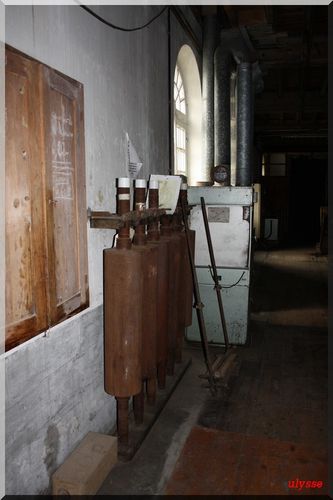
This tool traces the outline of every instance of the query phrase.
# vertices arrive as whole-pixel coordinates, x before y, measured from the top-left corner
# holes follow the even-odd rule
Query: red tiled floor
[[[327,463],[326,450],[307,445],[254,436],[199,427],[193,428],[187,440],[171,477],[167,485],[165,494],[172,495],[285,495],[289,493],[312,494],[326,494]],[[324,488],[308,489],[303,488],[301,492],[297,492],[288,488],[288,481],[298,479],[303,480],[321,480],[324,484]]]

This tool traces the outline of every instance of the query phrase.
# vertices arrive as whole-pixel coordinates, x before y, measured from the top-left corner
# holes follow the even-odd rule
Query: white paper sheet
[[[183,179],[179,176],[171,175],[164,175],[150,174],[150,180],[157,180],[159,184],[159,208],[166,209],[166,214],[173,214],[175,210],[179,196],[180,188]]]
[[[129,137],[128,133],[126,133],[127,145],[127,161],[128,177],[132,179],[136,179],[142,167],[142,163],[134,147],[132,142]]]

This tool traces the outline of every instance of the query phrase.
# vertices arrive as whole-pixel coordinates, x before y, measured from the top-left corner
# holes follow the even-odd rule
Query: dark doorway
[[[290,158],[289,177],[290,175],[289,192],[289,210],[288,239],[290,244],[314,244],[320,241],[320,207],[327,205],[327,164],[326,160],[302,157]]]

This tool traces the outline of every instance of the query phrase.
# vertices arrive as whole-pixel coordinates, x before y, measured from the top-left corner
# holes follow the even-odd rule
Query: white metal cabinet
[[[223,343],[223,335],[216,293],[210,270],[210,259],[200,203],[200,196],[204,197],[205,201],[218,275],[221,277],[222,297],[230,344],[242,344],[246,343],[248,326],[251,250],[251,245],[253,218],[253,187],[191,187],[188,191],[189,204],[195,205],[192,209],[190,219],[190,225],[196,232],[195,262],[201,298],[205,307],[203,311],[206,326],[208,341],[214,343]],[[186,334],[188,340],[200,341],[200,334],[195,310],[193,310],[193,321]]]

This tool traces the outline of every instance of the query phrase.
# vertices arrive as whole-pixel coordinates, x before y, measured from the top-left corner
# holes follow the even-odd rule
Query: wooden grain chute
[[[160,233],[158,220],[154,220],[148,227],[148,231],[147,235],[149,243],[158,247],[158,273],[157,278],[158,282],[157,289],[157,327],[156,350],[157,376],[159,389],[164,389],[166,382],[166,370],[168,354],[168,311],[169,283],[168,279],[169,273],[169,247],[170,243],[167,240],[160,237]],[[149,181],[149,208],[158,208],[159,199],[158,196],[158,181]]]
[[[167,374],[171,376],[174,374],[174,368],[177,343],[178,321],[178,302],[180,277],[181,255],[181,243],[178,237],[174,233],[172,227],[172,215],[166,215],[161,217],[161,239],[169,243],[168,247],[169,251],[168,260],[169,273],[168,280],[168,347]]]
[[[143,293],[142,263],[140,253],[131,251],[130,228],[125,226],[119,231],[116,249],[104,249],[104,366],[105,388],[107,393],[115,396],[117,400],[117,422],[119,443],[126,445],[128,441],[128,420],[129,398],[140,393],[142,381],[142,315],[141,300]],[[119,214],[130,211],[130,181],[126,178],[119,178],[118,183],[117,196]]]
[[[130,213],[130,179],[121,177],[118,181],[117,196],[117,219],[103,212],[99,220],[104,220],[108,223],[117,224],[118,230],[116,248],[104,249],[104,355],[105,387],[106,392],[115,396],[117,400],[117,430],[119,442],[119,452],[122,457],[128,456],[130,447],[128,419],[129,399],[133,397],[133,410],[136,426],[140,427],[144,422],[145,397],[149,405],[154,405],[157,393],[157,381],[159,390],[166,388],[166,375],[173,376],[176,362],[181,362],[182,343],[192,298],[192,288],[189,283],[189,263],[186,259],[187,246],[186,238],[181,221],[182,214],[180,204],[174,215],[168,215],[158,209],[159,199],[159,186],[156,180],[151,180],[149,194],[149,209],[146,209],[146,192],[147,182],[142,179],[135,180],[134,210]],[[130,238],[130,225],[136,228],[132,242]],[[100,216],[95,214],[95,221]]]
[[[156,396],[156,379],[157,381],[156,356],[157,318],[157,292],[158,248],[154,245],[148,244],[145,230],[145,226],[144,221],[138,223],[135,227],[135,233],[133,239],[133,246],[132,250],[140,255],[141,261],[141,271],[143,282],[143,292],[139,303],[142,310],[142,352],[141,356],[142,370],[142,389],[138,395],[134,398],[133,404],[136,421],[140,424],[143,420],[144,398],[144,385],[146,385],[147,397],[149,403],[154,403]],[[139,211],[145,208],[146,191],[147,183],[144,179],[137,179],[135,182],[135,209]]]

